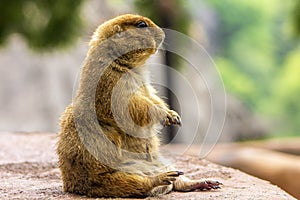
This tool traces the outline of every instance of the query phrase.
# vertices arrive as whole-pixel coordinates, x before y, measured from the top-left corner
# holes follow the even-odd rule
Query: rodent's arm
[[[150,124],[150,123],[154,124],[159,123],[163,124],[164,126],[168,126],[173,124],[176,125],[181,125],[181,119],[177,112],[170,110],[162,99],[158,97],[155,93],[151,94],[148,93],[148,95],[144,96],[140,94],[135,94],[130,98],[129,103],[129,112],[132,119],[137,125],[142,126],[142,127]]]
[[[150,99],[144,96],[135,94],[130,98],[129,103],[129,112],[132,119],[137,125],[141,126],[145,126],[151,124],[149,123],[154,124],[160,122],[166,118],[167,114],[167,110],[162,106],[158,104],[154,104]]]
[[[157,91],[150,85],[145,85],[143,89],[144,89],[145,93],[146,93],[148,98],[156,105],[158,105],[167,111],[169,110],[169,108],[167,104],[157,95],[156,96]]]
[[[176,125],[181,125],[181,119],[179,115],[176,111],[169,109],[169,107],[160,97],[156,95],[156,91],[152,86],[148,85],[145,89],[147,90],[148,97],[153,103],[154,104],[162,108],[163,109],[167,112],[167,116],[163,122],[163,125],[168,126],[173,124]]]

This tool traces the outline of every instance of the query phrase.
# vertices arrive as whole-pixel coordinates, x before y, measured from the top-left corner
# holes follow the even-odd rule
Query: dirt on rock
[[[86,197],[62,192],[62,183],[60,177],[60,172],[57,165],[57,157],[55,153],[56,134],[50,133],[0,133],[0,199],[91,199]],[[149,197],[146,199],[244,199],[295,199],[284,191],[268,182],[246,174],[234,169],[217,165],[205,160],[200,160],[198,157],[185,154],[176,157],[175,167],[185,172],[188,177],[195,179],[205,178],[218,180],[224,184],[221,189],[209,191],[198,191],[185,193],[179,192],[172,192],[166,195],[157,197]],[[171,145],[170,149],[176,147]]]

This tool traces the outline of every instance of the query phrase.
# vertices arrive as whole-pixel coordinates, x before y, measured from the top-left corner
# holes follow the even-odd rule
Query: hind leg
[[[190,191],[199,190],[207,190],[216,189],[220,188],[221,183],[217,181],[211,180],[191,180],[188,178],[184,176],[177,178],[175,182],[174,180],[173,186],[174,184],[174,189],[172,190],[186,192]]]
[[[98,177],[98,180],[89,180],[93,183],[91,187],[87,189],[87,196],[96,197],[143,197],[157,195],[161,192],[162,193],[168,193],[167,189],[160,186],[165,186],[172,185],[172,182],[175,181],[178,176],[183,173],[176,171],[170,171],[154,176],[143,176],[122,172],[116,172],[112,174],[107,175]],[[161,187],[161,189],[154,189],[157,187]],[[168,189],[171,190],[172,188]]]

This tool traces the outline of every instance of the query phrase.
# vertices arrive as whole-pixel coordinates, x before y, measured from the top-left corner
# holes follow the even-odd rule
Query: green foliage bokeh
[[[83,0],[0,0],[0,44],[4,44],[12,33],[18,33],[22,35],[28,43],[31,48],[42,50],[40,49],[48,50],[57,47],[62,47],[70,43],[75,39],[82,27],[82,24],[80,18],[80,10]]]
[[[217,0],[207,0],[207,2],[216,13],[218,21],[218,26],[216,36],[218,46],[215,60],[218,66],[228,91],[243,100],[253,111],[264,115],[273,121],[276,125],[273,131],[281,134],[300,135],[300,128],[298,124],[300,123],[300,91],[300,58],[299,39],[295,37],[295,30],[300,30],[296,25],[300,23],[299,12],[295,15],[295,10],[300,3],[296,4],[290,0],[285,2],[285,4],[278,0],[268,0],[262,1],[256,0],[250,1],[228,0],[219,1]]]
[[[300,135],[300,125],[299,127],[300,119],[300,60],[300,44],[298,48],[288,54],[286,58],[284,67],[278,76],[277,80],[273,86],[274,95],[273,101],[272,103],[274,107],[271,109],[273,114],[279,118],[286,133],[290,135]]]

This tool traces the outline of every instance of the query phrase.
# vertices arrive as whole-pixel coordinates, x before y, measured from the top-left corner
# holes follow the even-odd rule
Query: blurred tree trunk
[[[174,1],[172,0],[166,0],[162,1],[156,0],[155,2],[157,5],[157,16],[161,19],[160,24],[161,27],[166,28],[174,29],[176,25],[175,26],[174,21],[176,14],[176,5],[174,5]],[[174,99],[176,98],[173,93],[169,88],[173,85],[174,85],[174,79],[170,73],[166,73],[166,77],[167,87],[166,89],[167,103],[170,107],[170,108],[174,110],[178,110],[177,106],[175,104]],[[174,56],[171,52],[167,51],[165,53],[165,58],[164,56],[166,66],[173,67],[174,67],[175,62],[174,62],[176,58]],[[174,137],[175,137],[176,131],[175,127],[173,126],[169,126],[171,127],[167,127],[167,135],[165,139],[166,144],[167,143],[171,142]]]
[[[180,0],[136,0],[135,5],[140,14],[148,17],[154,21],[158,25],[163,28],[166,28],[179,31],[183,33],[187,33],[190,19],[189,18],[187,12],[184,8],[184,1]],[[167,86],[166,90],[167,102],[171,109],[179,111],[178,105],[175,100],[176,98],[173,92],[169,88],[174,85],[174,79],[170,73],[166,73],[166,78]],[[177,56],[170,52],[166,51],[165,54],[164,61],[166,66],[178,69],[180,68]],[[167,136],[165,138],[165,142],[168,143],[173,139],[176,133],[176,127],[171,126],[166,128],[167,132]],[[168,38],[168,42],[172,42],[172,38]]]

